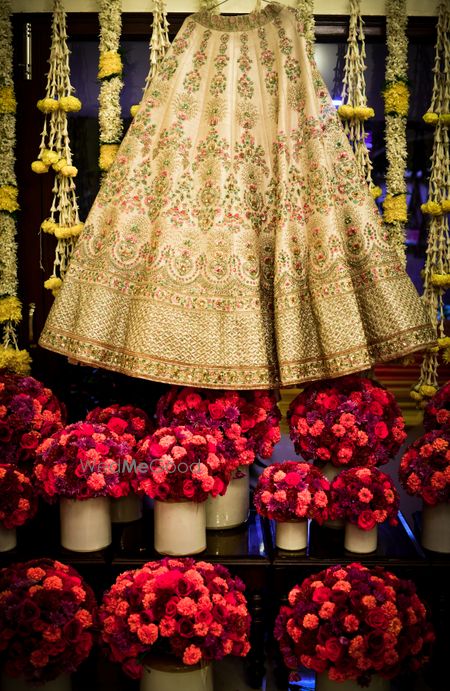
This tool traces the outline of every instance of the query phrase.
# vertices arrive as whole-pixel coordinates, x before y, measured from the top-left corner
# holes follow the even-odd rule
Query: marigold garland
[[[435,325],[438,346],[445,349],[443,358],[446,363],[450,360],[450,351],[444,329],[444,295],[450,284],[450,238],[448,214],[450,210],[450,150],[449,133],[444,116],[450,112],[450,9],[447,3],[441,3],[438,10],[437,38],[433,71],[434,79],[431,103],[425,121],[434,125],[434,137],[429,184],[429,199],[422,207],[422,211],[429,215],[429,230],[427,252],[424,273],[424,289],[423,300],[431,321]],[[411,393],[411,397],[423,408],[426,404],[426,399],[434,395],[438,387],[439,348],[431,348],[424,354],[419,381]]]
[[[110,168],[114,161],[123,132],[123,123],[121,113],[120,96],[123,85],[122,76],[123,66],[119,52],[119,48],[122,25],[121,16],[122,0],[100,0],[99,19],[100,24],[99,65],[98,77],[101,81],[99,97],[99,118],[100,142],[99,169],[105,172]]]

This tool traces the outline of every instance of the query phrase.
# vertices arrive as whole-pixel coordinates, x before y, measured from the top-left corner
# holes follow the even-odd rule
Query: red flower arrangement
[[[258,481],[254,496],[254,504],[259,514],[281,522],[311,518],[321,523],[328,518],[330,484],[320,471],[309,463],[292,461],[287,461],[280,463],[275,463],[265,468]]]
[[[177,427],[164,427],[157,430],[150,436],[139,442],[136,453],[137,467],[137,491],[161,502],[166,500],[202,502],[210,495],[214,497],[225,492],[230,478],[230,474],[224,459],[218,451],[218,442],[214,432],[206,429],[194,431],[182,426]],[[145,464],[143,471],[138,467]]]
[[[330,514],[332,519],[344,519],[363,530],[371,530],[378,524],[389,520],[390,525],[398,525],[397,517],[399,508],[400,500],[398,492],[389,476],[376,468],[355,467],[343,470],[331,483],[331,503]]]
[[[427,433],[413,442],[401,459],[399,471],[400,482],[409,495],[421,497],[427,505],[434,506],[440,503],[450,503],[450,430],[435,430]]]
[[[288,669],[297,670],[300,664],[319,673],[327,672],[330,679],[335,681],[356,680],[363,686],[369,684],[372,675],[377,673],[386,678],[392,678],[405,671],[415,671],[428,660],[434,635],[425,607],[418,597],[413,582],[399,578],[380,567],[369,569],[357,563],[343,567],[336,565],[306,578],[300,586],[296,586],[288,593],[289,605],[281,607],[275,626],[275,634]],[[290,676],[294,680],[299,678],[295,672]]]
[[[258,454],[261,458],[269,458],[280,437],[279,421],[281,416],[274,393],[269,391],[219,391],[200,389],[172,387],[158,402],[156,414],[159,426],[182,425],[194,428],[209,428],[221,433],[218,449],[228,463],[230,470],[236,469],[240,465],[250,465]]]
[[[121,664],[126,674],[133,678],[140,678],[143,668],[143,658],[151,651],[172,655],[181,660],[188,666],[222,659],[226,655],[245,656],[250,648],[248,638],[250,622],[244,590],[244,583],[238,578],[232,578],[226,567],[188,558],[181,559],[165,558],[160,561],[148,562],[143,568],[122,573],[110,589],[104,595],[100,611],[101,638],[111,660]]]
[[[374,466],[385,464],[394,456],[406,438],[403,418],[393,395],[371,380],[355,375],[350,375],[333,381],[317,382],[308,386],[292,401],[288,413],[290,432],[297,453],[307,460],[312,460],[319,465],[330,463],[337,467]]]
[[[37,450],[34,471],[37,488],[46,500],[52,502],[58,497],[72,498],[80,500],[103,496],[122,497],[129,493],[129,477],[121,472],[124,466],[132,462],[129,445],[105,425],[98,423],[79,422],[67,426],[43,442]]]
[[[445,429],[449,427],[450,423],[450,382],[448,382],[438,390],[430,400],[425,409],[423,423],[426,431],[430,431],[436,429]]]
[[[6,529],[10,529],[18,527],[24,524],[36,514],[38,502],[34,489],[28,476],[12,464],[0,464],[0,522]]]
[[[62,428],[65,420],[65,409],[52,392],[41,383],[32,377],[2,372],[0,376],[0,450],[3,463],[21,463],[33,459],[35,451],[41,441]]]
[[[97,407],[89,412],[86,418],[87,422],[104,424],[111,430],[128,443],[131,448],[134,448],[139,440],[150,434],[153,430],[153,425],[144,410],[130,405],[113,404],[105,408]]]
[[[48,682],[63,674],[74,672],[89,654],[93,641],[93,632],[96,621],[96,603],[92,590],[74,569],[59,562],[46,559],[42,559],[13,565],[0,571],[0,662],[8,676],[15,677],[23,676],[27,682],[38,683]]]

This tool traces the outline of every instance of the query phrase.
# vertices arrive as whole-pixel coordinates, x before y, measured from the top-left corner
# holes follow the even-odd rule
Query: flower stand
[[[37,688],[41,691],[71,691],[72,688],[70,675],[61,675],[53,680],[37,686],[28,682],[20,677],[11,677],[2,672],[1,679],[1,687],[2,691],[36,691]]]
[[[424,505],[422,513],[422,527],[421,542],[422,546],[431,551],[442,553],[450,553],[450,503],[440,503],[435,506]]]
[[[15,548],[17,544],[17,540],[16,529],[14,528],[9,529],[4,527],[0,523],[0,552],[5,552],[11,550]]]
[[[307,545],[308,529],[308,520],[303,520],[301,521],[296,521],[276,522],[276,546],[281,549],[288,551],[296,551],[306,549]]]
[[[316,691],[362,691],[362,688],[356,680],[347,680],[344,682],[337,682],[329,679],[326,673],[317,674],[316,681]],[[384,679],[378,675],[374,675],[371,680],[369,686],[363,688],[369,691],[389,691],[390,687],[390,681]]]
[[[363,530],[352,523],[346,522],[345,525],[345,532],[344,545],[345,549],[351,552],[361,554],[367,554],[373,552],[377,549],[378,531],[378,527],[376,526],[370,530]]]
[[[224,529],[236,527],[246,522],[248,518],[249,510],[249,466],[240,466],[231,480],[224,495],[215,497],[209,497],[206,501],[206,529]]]
[[[77,552],[88,552],[101,550],[111,543],[110,499],[106,497],[98,497],[85,500],[77,500],[64,498],[60,498],[61,545],[67,549]]]
[[[179,502],[154,500],[154,544],[156,551],[162,554],[173,556],[182,556],[200,553],[206,549],[206,515],[205,502],[195,502],[185,501]]]
[[[139,520],[142,516],[142,499],[132,492],[128,495],[117,499],[112,499],[110,504],[111,510],[111,523],[130,523]]]
[[[140,684],[140,691],[213,691],[213,673],[211,664],[204,666],[186,666],[181,662],[173,660],[169,661],[163,659],[160,661],[156,659],[146,663],[144,669]]]

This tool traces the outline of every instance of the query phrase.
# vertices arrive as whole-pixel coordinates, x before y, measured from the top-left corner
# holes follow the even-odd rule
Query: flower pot
[[[345,534],[344,545],[345,549],[351,552],[361,554],[365,554],[373,552],[377,549],[378,530],[377,526],[370,530],[363,530],[357,526],[346,521],[345,528]]]
[[[71,691],[71,677],[68,675],[61,675],[53,680],[37,686],[29,683],[21,677],[10,677],[3,672],[1,678],[1,687],[2,691],[36,691],[37,688],[41,691]]]
[[[324,467],[321,470],[323,474],[329,482],[332,482],[336,476],[340,473],[343,468],[334,466],[332,463],[326,463]]]
[[[247,522],[249,511],[249,466],[240,466],[236,474],[238,476],[232,478],[227,488],[226,492],[223,496],[209,497],[206,502],[206,525],[207,529],[223,529],[232,528]]]
[[[111,543],[110,499],[105,496],[84,500],[61,498],[60,505],[61,545],[67,549],[77,552],[88,552],[101,550]]]
[[[308,524],[307,520],[303,520],[297,521],[276,522],[276,546],[281,549],[288,551],[296,551],[305,549],[307,545]]]
[[[213,691],[213,678],[212,665],[210,664],[201,667],[197,665],[193,666],[186,666],[182,662],[162,660],[156,660],[145,662],[140,684],[140,691]]]
[[[362,691],[362,688],[356,680],[347,680],[344,682],[337,682],[329,679],[327,673],[319,673],[316,678],[316,691]],[[371,679],[370,684],[363,688],[368,691],[389,691],[390,687],[390,681],[384,679],[378,675],[374,675]]]
[[[142,516],[142,499],[132,492],[128,495],[117,499],[112,499],[110,504],[111,510],[111,523],[128,523],[139,520]]]
[[[441,503],[434,506],[429,506],[424,504],[422,514],[422,529],[421,540],[422,546],[428,550],[441,553],[450,553],[450,503]]]
[[[206,549],[206,517],[205,502],[200,503],[187,501],[177,502],[172,501],[166,502],[154,500],[154,544],[156,551],[162,554],[172,556],[182,556],[200,553]]]
[[[11,550],[15,548],[17,544],[17,537],[15,528],[10,529],[6,528],[0,523],[0,552],[5,552]]]

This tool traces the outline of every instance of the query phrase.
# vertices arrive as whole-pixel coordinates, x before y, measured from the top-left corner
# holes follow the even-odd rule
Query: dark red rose
[[[128,425],[127,421],[121,418],[117,417],[111,417],[107,424],[108,428],[120,436],[126,431]]]
[[[373,515],[373,512],[369,510],[365,510],[360,513],[358,517],[358,526],[363,530],[371,530],[376,526],[376,522]]]
[[[343,650],[342,646],[337,638],[331,638],[326,641],[325,646],[327,658],[333,662],[336,662],[341,657]]]
[[[381,609],[377,608],[372,608],[367,614],[365,618],[367,624],[372,627],[378,629],[386,629],[389,624],[389,618]]]
[[[316,587],[313,593],[312,600],[317,603],[323,603],[329,600],[332,593],[331,589],[327,587]]]
[[[195,635],[193,627],[193,624],[191,620],[185,617],[183,617],[178,621],[177,626],[177,631],[182,637],[187,638],[191,638]]]

